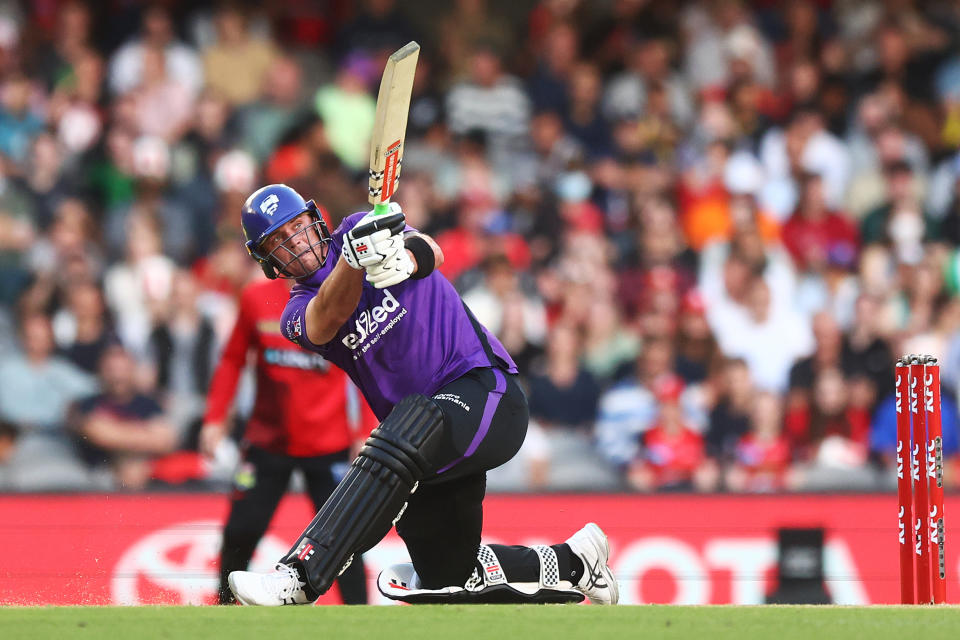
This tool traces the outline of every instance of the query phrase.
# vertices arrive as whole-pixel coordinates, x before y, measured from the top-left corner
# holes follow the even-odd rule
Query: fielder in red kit
[[[212,378],[201,437],[201,450],[210,456],[228,431],[225,424],[242,370],[246,367],[251,351],[255,352],[256,397],[242,440],[243,460],[236,475],[229,516],[224,529],[220,563],[219,603],[224,604],[235,602],[226,581],[230,571],[245,570],[259,541],[264,534],[295,469],[302,470],[312,502],[319,510],[339,481],[350,460],[351,445],[366,438],[378,423],[344,372],[320,356],[295,346],[280,333],[280,317],[289,297],[290,280],[266,280],[248,285],[242,293],[237,321]],[[345,604],[363,604],[367,602],[365,571],[359,557],[337,580]]]

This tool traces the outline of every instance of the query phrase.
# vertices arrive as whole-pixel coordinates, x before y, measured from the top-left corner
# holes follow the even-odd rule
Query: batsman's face
[[[280,272],[289,277],[297,278],[311,274],[322,266],[325,249],[318,225],[309,213],[303,213],[287,223],[265,239],[261,246],[261,250],[268,255]]]

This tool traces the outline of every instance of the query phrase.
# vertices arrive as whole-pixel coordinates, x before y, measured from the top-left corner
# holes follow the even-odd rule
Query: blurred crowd
[[[687,491],[886,490],[893,486],[895,450],[894,361],[900,353],[933,353],[941,360],[947,483],[959,485],[957,396],[960,368],[960,4],[945,1],[771,0],[467,0],[402,3],[395,0],[22,2],[0,0],[0,488],[7,490],[126,490],[224,486],[231,460],[205,460],[197,454],[197,434],[210,375],[234,319],[239,290],[261,273],[243,249],[238,210],[249,192],[268,182],[285,182],[322,204],[332,224],[366,205],[366,166],[379,77],[388,54],[414,38],[423,45],[411,108],[399,199],[411,225],[433,235],[445,252],[444,271],[482,322],[498,335],[520,365],[531,406],[532,424],[521,454],[489,478],[492,489]],[[235,410],[240,427],[252,393],[248,386]]]

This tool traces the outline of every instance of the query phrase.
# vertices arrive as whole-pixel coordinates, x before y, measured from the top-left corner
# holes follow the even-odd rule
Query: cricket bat
[[[374,205],[374,213],[379,216],[387,213],[390,199],[396,191],[403,157],[405,135],[412,91],[420,46],[412,41],[390,55],[384,70],[378,94],[374,126],[372,131],[369,170],[369,202]]]

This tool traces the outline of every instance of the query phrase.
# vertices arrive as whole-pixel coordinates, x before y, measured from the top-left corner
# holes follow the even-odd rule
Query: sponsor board
[[[485,502],[484,542],[533,545],[560,542],[589,520],[599,523],[610,536],[613,569],[621,584],[623,603],[759,604],[775,584],[776,528],[784,526],[823,526],[826,530],[825,562],[827,587],[835,602],[846,604],[893,603],[899,601],[898,538],[895,495],[779,495],[775,496],[605,495],[491,496]],[[228,509],[225,496],[202,494],[146,494],[145,495],[0,495],[0,604],[202,604],[214,601],[220,528]],[[266,570],[289,549],[313,514],[312,506],[302,495],[285,498],[254,558],[253,569]],[[372,602],[386,604],[373,583],[382,567],[409,560],[401,541],[392,533],[365,556]],[[948,602],[960,602],[960,551],[948,544],[945,561]],[[960,499],[946,497],[947,527],[950,513],[960,513]],[[340,602],[336,588],[321,599],[322,604]],[[57,548],[57,553],[37,552]]]

